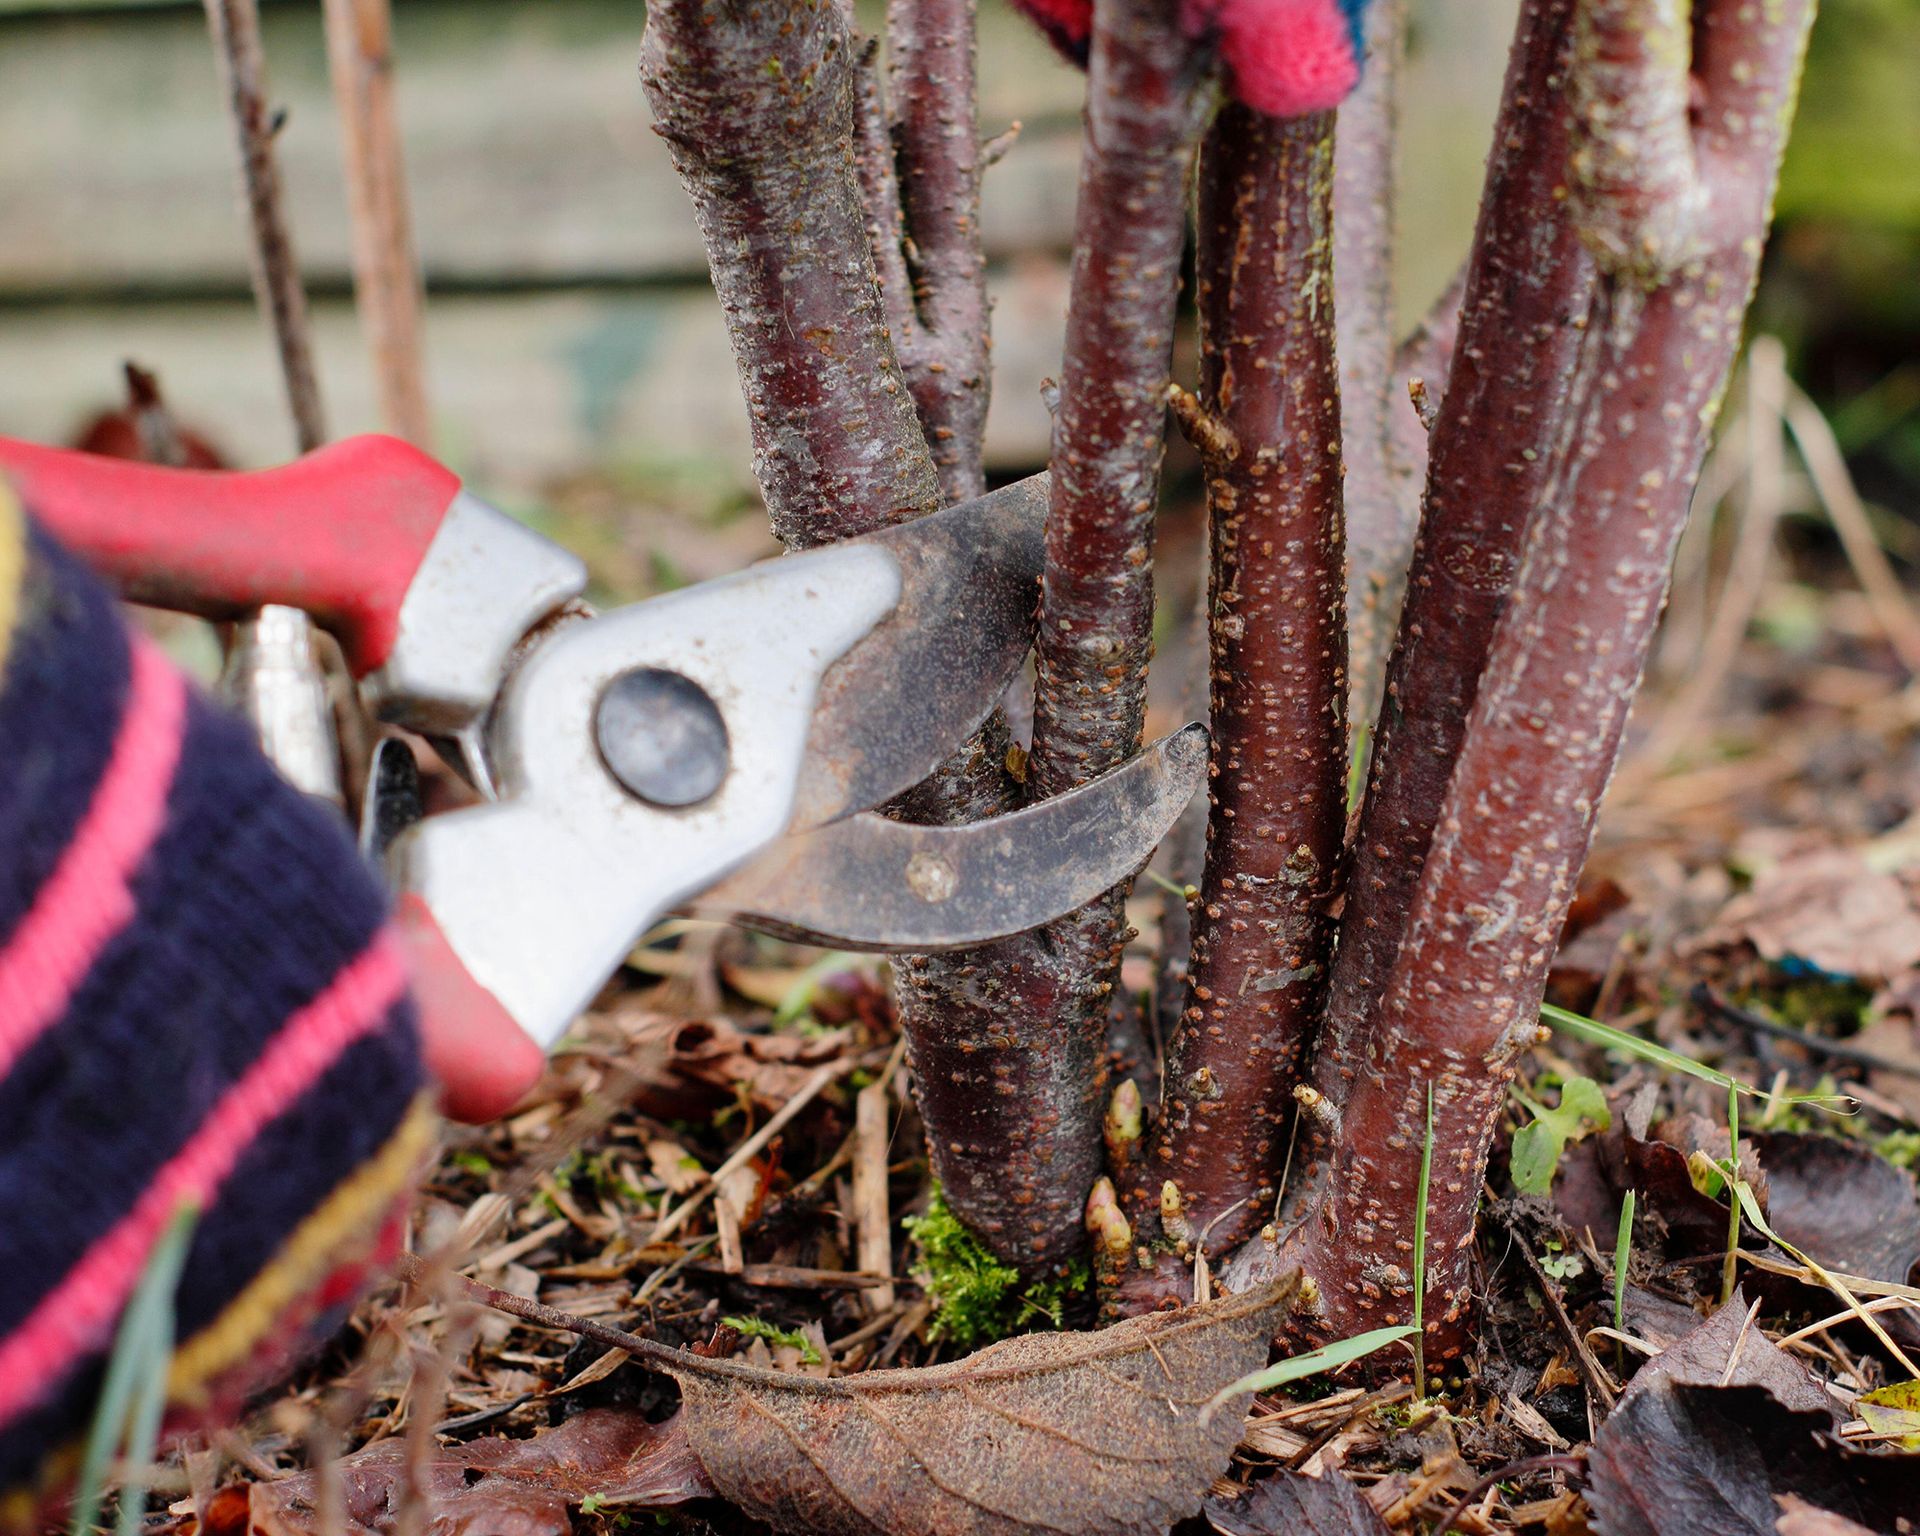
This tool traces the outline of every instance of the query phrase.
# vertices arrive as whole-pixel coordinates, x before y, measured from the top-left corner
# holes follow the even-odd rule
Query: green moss
[[[914,1274],[936,1306],[930,1329],[931,1337],[972,1349],[1019,1331],[1043,1325],[1061,1327],[1068,1296],[1085,1291],[1090,1275],[1085,1263],[1076,1263],[1065,1276],[1041,1282],[1025,1282],[1017,1270],[997,1259],[951,1210],[935,1184],[926,1214],[903,1221],[919,1253]]]
[[[1782,986],[1755,999],[1781,1021],[1798,1029],[1849,1036],[1864,1026],[1873,989],[1845,978],[1786,978]]]
[[[1920,1170],[1920,1132],[1902,1130],[1889,1133],[1881,1137],[1873,1143],[1876,1151],[1888,1161],[1900,1167],[1912,1170]]]
[[[758,1317],[726,1316],[721,1319],[722,1324],[747,1338],[761,1338],[772,1344],[788,1346],[797,1350],[805,1363],[822,1364],[822,1357],[818,1348],[806,1334],[799,1330],[783,1329]]]

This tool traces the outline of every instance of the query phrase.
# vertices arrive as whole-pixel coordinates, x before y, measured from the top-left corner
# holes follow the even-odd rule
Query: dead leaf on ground
[[[1913,1177],[1861,1143],[1835,1136],[1800,1133],[1762,1133],[1752,1139],[1768,1178],[1767,1220],[1780,1236],[1831,1269],[1895,1283],[1908,1284],[1920,1262],[1920,1202]]]
[[[1747,942],[1769,962],[1795,957],[1836,975],[1880,982],[1920,963],[1920,919],[1906,886],[1897,876],[1874,869],[1855,851],[1828,848],[1792,855],[1758,873],[1749,889],[1729,901],[1711,928],[1689,949],[1697,951]]]
[[[1353,1481],[1337,1470],[1317,1477],[1285,1470],[1253,1486],[1244,1497],[1231,1501],[1210,1497],[1202,1508],[1209,1525],[1225,1536],[1389,1536],[1385,1522]]]
[[[1728,1221],[1727,1206],[1696,1189],[1684,1149],[1658,1136],[1642,1140],[1617,1127],[1569,1149],[1562,1163],[1562,1176],[1555,1182],[1552,1198],[1564,1224],[1575,1233],[1587,1232],[1603,1251],[1610,1251],[1615,1238],[1623,1192],[1636,1190],[1640,1222],[1657,1221],[1667,1258],[1684,1258],[1721,1251],[1725,1245]],[[1725,1152],[1725,1132],[1721,1133],[1718,1150]]]
[[[622,1086],[638,1112],[660,1120],[697,1118],[732,1100],[740,1086],[764,1109],[776,1109],[804,1087],[818,1065],[843,1056],[853,1035],[846,1028],[813,1033],[751,1033],[718,1016],[688,1019],[629,1006],[589,1017],[590,1027],[619,1034],[621,1062],[633,1080]]]
[[[1627,1387],[1621,1403],[1653,1388],[1662,1380],[1691,1385],[1724,1386],[1743,1385],[1763,1388],[1789,1410],[1824,1415],[1837,1427],[1839,1419],[1828,1397],[1807,1369],[1772,1342],[1748,1315],[1750,1309],[1743,1292],[1737,1288],[1731,1300],[1697,1328],[1663,1351],[1640,1370]]]
[[[1884,991],[1873,1000],[1873,1020],[1849,1041],[1861,1050],[1907,1070],[1868,1069],[1868,1086],[1900,1107],[1913,1120],[1920,1124],[1920,972],[1911,972],[1894,984],[1898,991]]]
[[[1920,1380],[1909,1380],[1886,1385],[1861,1395],[1855,1404],[1858,1412],[1873,1434],[1891,1439],[1905,1451],[1920,1451]]]
[[[1820,1509],[1791,1494],[1781,1496],[1779,1501],[1781,1512],[1775,1526],[1776,1536],[1876,1536],[1868,1528],[1829,1511]]]
[[[1837,1514],[1877,1533],[1894,1533],[1913,1511],[1920,1480],[1920,1457],[1871,1454],[1850,1450],[1831,1437],[1827,1413],[1792,1412],[1762,1386],[1695,1385],[1663,1376],[1626,1395],[1601,1427],[1589,1454],[1587,1498],[1599,1536],[1775,1536],[1782,1500],[1792,1494],[1819,1511]]]
[[[1273,1286],[1182,1310],[1128,1320],[1094,1333],[1039,1334],[1010,1339],[952,1364],[821,1381],[689,1356],[656,1357],[682,1384],[688,1438],[724,1498],[779,1530],[826,1536],[1014,1536],[1039,1527],[1062,1536],[1156,1536],[1195,1511],[1237,1444],[1249,1393],[1207,1412],[1212,1395],[1265,1363],[1271,1338],[1292,1302],[1299,1282],[1291,1276]]]
[[[591,1408],[549,1432],[527,1439],[488,1438],[429,1452],[420,1481],[427,1508],[419,1536],[570,1536],[569,1506],[592,1496],[604,1507],[665,1507],[715,1495],[682,1428],[683,1415],[656,1426],[634,1411]],[[407,1480],[405,1437],[379,1442],[337,1463],[345,1505],[341,1536],[382,1536],[394,1529]],[[321,1530],[318,1479],[311,1472],[251,1487],[247,1530],[258,1536],[314,1536]]]

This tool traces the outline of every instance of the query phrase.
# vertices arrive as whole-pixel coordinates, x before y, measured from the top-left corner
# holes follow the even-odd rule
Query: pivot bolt
[[[647,803],[664,808],[686,808],[708,800],[723,784],[730,766],[730,744],[726,724],[717,705],[699,684],[679,673],[651,667],[630,670],[613,679],[602,692],[595,713],[596,742],[605,765],[626,790]]]

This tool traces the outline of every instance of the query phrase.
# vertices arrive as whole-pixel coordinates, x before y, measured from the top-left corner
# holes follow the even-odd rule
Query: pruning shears
[[[336,637],[374,715],[432,738],[485,802],[418,821],[395,836],[385,861],[396,888],[419,898],[460,962],[537,1041],[552,1043],[659,916],[676,909],[728,917],[840,947],[915,952],[960,947],[1036,927],[1085,903],[1141,866],[1205,775],[1206,732],[1190,725],[1072,793],[965,827],[910,826],[874,811],[924,779],[985,721],[1032,643],[1047,478],[1041,475],[940,513],[597,615],[581,601],[587,574],[579,558],[475,497],[440,463],[398,439],[362,435],[271,470],[236,472],[171,469],[0,439],[0,465],[31,510],[132,600],[221,620],[275,604],[303,609]]]

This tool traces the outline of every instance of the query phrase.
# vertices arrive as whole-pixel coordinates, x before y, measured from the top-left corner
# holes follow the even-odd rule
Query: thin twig
[[[1429,1536],[1445,1536],[1478,1499],[1499,1483],[1519,1475],[1546,1470],[1559,1470],[1575,1476],[1583,1475],[1586,1469],[1586,1457],[1577,1455],[1546,1454],[1524,1458],[1508,1463],[1482,1478],[1457,1501],[1438,1525],[1433,1528]]]
[[[421,281],[413,245],[400,134],[395,114],[389,0],[323,0],[330,71],[340,119],[349,208],[357,308],[373,356],[383,424],[387,430],[425,448],[432,437],[422,354]]]
[[[256,299],[273,333],[300,453],[320,447],[326,435],[304,289],[288,223],[274,140],[279,125],[267,101],[265,63],[256,0],[203,0],[236,135],[242,190],[250,225],[250,267]],[[298,609],[269,606],[240,627],[230,654],[239,672],[230,682],[276,765],[303,791],[337,801],[341,798],[339,747],[323,676],[313,656],[311,621]],[[254,658],[263,656],[268,666],[249,672]],[[292,679],[280,672],[283,665],[294,669]]]
[[[1794,1042],[1810,1052],[1899,1075],[1920,1078],[1920,1063],[1901,1061],[1843,1041],[1829,1039],[1775,1020],[1722,998],[1705,982],[1695,984],[1690,994],[1693,1002],[1703,1010],[1724,1019],[1772,1036]]]
[[[745,1141],[678,1207],[656,1224],[647,1239],[649,1245],[663,1242],[685,1224],[686,1220],[710,1198],[726,1178],[761,1152],[772,1139],[831,1084],[854,1069],[856,1061],[849,1059],[825,1064],[815,1070],[806,1082],[754,1135]]]
[[[314,359],[305,293],[286,212],[274,140],[278,125],[267,101],[265,67],[256,0],[204,0],[238,141],[243,192],[252,231],[250,250],[254,286],[262,309],[270,320],[301,453],[319,447],[327,438]]]
[[[1873,613],[1908,673],[1920,673],[1920,620],[1878,540],[1829,423],[1814,402],[1790,380],[1785,385],[1784,418]]]

